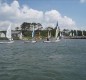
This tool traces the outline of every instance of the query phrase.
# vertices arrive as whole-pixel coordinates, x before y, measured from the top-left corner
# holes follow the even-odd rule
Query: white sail
[[[33,39],[34,35],[34,27],[33,25],[32,37]]]
[[[57,27],[55,36],[56,40],[58,38],[59,30]]]
[[[73,32],[73,36],[75,36],[74,31]]]
[[[32,43],[36,43],[35,39],[34,41],[34,36],[35,30],[33,25],[32,37]]]
[[[72,36],[72,35],[71,31],[69,35]]]
[[[22,31],[19,37],[22,41]]]
[[[6,37],[10,40],[12,40],[11,33],[11,23],[8,28],[6,33]]]
[[[59,36],[59,34],[60,30],[58,26],[58,21],[56,27],[55,40],[49,41],[51,40],[43,41],[45,43],[56,42],[60,41]],[[48,32],[48,38],[51,37],[51,31],[50,34],[48,30]]]
[[[12,43],[14,42],[11,36],[11,24],[10,24],[7,30],[6,35],[6,37],[11,41],[4,42],[0,42],[0,44],[4,44],[7,43],[5,44]]]
[[[51,32],[50,30],[49,37],[50,39],[51,37]]]
[[[34,39],[34,34],[35,30],[33,25],[32,36],[32,41],[25,41],[25,43],[31,42],[32,43],[36,43],[36,41]]]
[[[84,32],[82,30],[82,36],[84,36]]]
[[[48,38],[50,38],[50,35],[48,30]]]
[[[57,29],[58,25],[58,21],[56,25],[56,31],[55,36],[56,40],[58,36],[58,27]]]
[[[48,36],[46,37],[51,38],[51,33],[52,32],[48,31]]]

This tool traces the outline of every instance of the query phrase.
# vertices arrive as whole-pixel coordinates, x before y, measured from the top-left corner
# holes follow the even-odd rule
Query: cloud
[[[76,25],[75,22],[76,21],[74,21],[70,18],[66,16],[62,16],[57,10],[53,10],[45,12],[45,20],[49,23],[54,23],[55,26],[58,20],[59,24],[59,26],[62,28],[72,29],[76,28],[75,25]]]
[[[37,22],[42,23],[44,27],[48,26],[52,26],[55,27],[57,21],[58,21],[60,26],[63,28],[70,28],[68,29],[74,28],[76,24],[75,25],[75,21],[74,21],[70,18],[66,16],[62,16],[60,12],[56,10],[52,10],[44,12],[42,11],[36,10],[31,8],[26,5],[24,5],[20,6],[18,2],[19,1],[14,0],[11,4],[3,3],[1,3],[0,8],[0,30],[3,29],[7,29],[7,27],[11,22],[12,24],[13,29],[17,26],[21,25],[23,22]]]
[[[81,3],[85,3],[86,1],[86,0],[80,0]]]
[[[0,5],[0,21],[1,21],[3,21],[3,25],[4,25],[4,23],[8,21],[15,24],[19,24],[20,22],[20,24],[25,21],[32,22],[39,21],[40,23],[40,19],[41,20],[43,16],[43,12],[41,11],[35,10],[31,8],[28,8],[30,7],[23,5],[21,8],[20,6],[18,2],[19,1],[14,1],[10,4],[4,3]],[[2,22],[0,23],[0,27],[2,27],[1,23],[2,23]],[[8,24],[9,24],[9,23],[8,22]],[[6,24],[5,25],[6,27]],[[13,26],[14,28],[14,25]]]
[[[0,21],[0,30],[2,30],[7,29],[7,25],[11,23],[10,21]]]
[[[51,22],[57,21],[57,20],[61,18],[61,14],[57,11],[56,10],[53,10],[45,12],[45,17],[46,21]]]

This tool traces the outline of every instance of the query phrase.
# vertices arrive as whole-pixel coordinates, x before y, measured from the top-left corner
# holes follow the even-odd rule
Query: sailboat
[[[56,42],[60,41],[59,36],[59,34],[60,30],[58,26],[58,22],[57,21],[56,30],[56,31],[54,40],[50,41],[51,40],[44,41],[42,42],[48,43],[52,42]],[[49,32],[48,35],[48,39],[51,34],[49,36]]]
[[[60,41],[59,36],[60,28],[58,26],[58,21],[56,27],[55,39],[53,42],[57,42]]]
[[[49,40],[51,36],[51,34],[48,30],[48,33],[47,40],[42,42],[48,43],[52,42]]]
[[[32,43],[36,43],[37,41],[34,40],[34,34],[35,32],[34,27],[33,25],[32,36],[32,40],[30,41],[25,41],[25,43],[29,43],[28,42]]]
[[[33,25],[32,37],[32,43],[33,43],[37,42],[34,40],[34,36],[35,30],[34,32],[34,27]]]
[[[55,41],[53,42],[57,42],[60,41],[59,37],[58,33],[59,35],[59,26],[56,30],[56,32]]]
[[[22,39],[22,31],[19,37],[20,39],[21,41]]]
[[[7,37],[9,41],[1,42],[0,43],[13,43],[14,42],[12,37],[11,34],[11,24],[10,24],[6,32],[6,37]]]

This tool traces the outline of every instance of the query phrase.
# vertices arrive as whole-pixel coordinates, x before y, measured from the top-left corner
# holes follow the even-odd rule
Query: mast
[[[56,31],[55,38],[57,39],[59,32],[58,21],[57,22],[56,27]]]
[[[34,24],[33,26],[32,37],[33,39],[34,37]]]
[[[48,32],[48,39],[49,37],[49,30]]]

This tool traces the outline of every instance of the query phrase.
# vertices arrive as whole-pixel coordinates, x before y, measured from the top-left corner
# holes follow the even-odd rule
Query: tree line
[[[32,31],[32,26],[34,26],[35,30],[35,36],[40,36],[41,35],[43,37],[47,37],[48,30],[51,31],[52,36],[55,36],[55,28],[53,29],[52,27],[48,27],[45,29],[44,30],[41,23],[34,23],[36,22],[32,23],[23,22],[20,27],[22,29],[20,29],[22,32],[23,36],[28,37],[28,36],[31,37]],[[18,31],[19,29],[19,27],[16,27],[15,30]]]
[[[21,30],[24,36],[31,36],[31,31],[32,33],[31,29],[33,25],[36,29],[35,31],[35,35],[41,34],[41,36],[45,36],[43,37],[47,36],[47,32],[50,31],[51,31],[51,36],[54,37],[55,35],[56,26],[55,28],[52,28],[52,26],[45,27],[47,28],[45,29],[44,30],[41,23],[37,23],[33,22],[34,23],[23,22],[21,25]],[[70,33],[72,37],[73,35],[76,36],[84,36],[82,35],[86,36],[86,31],[84,30],[85,31],[77,30],[71,30],[65,29],[62,31],[60,31],[60,34],[63,34],[65,36],[70,36]],[[17,30],[20,28],[16,27],[16,31]]]

